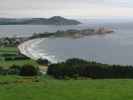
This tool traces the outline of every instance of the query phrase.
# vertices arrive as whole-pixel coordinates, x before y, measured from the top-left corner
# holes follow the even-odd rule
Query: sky
[[[26,17],[46,17],[57,16],[61,16],[73,18],[73,17],[77,18],[81,18],[98,17],[121,17],[119,16],[128,17],[133,17],[133,0],[0,0],[0,17],[17,17],[21,18]]]

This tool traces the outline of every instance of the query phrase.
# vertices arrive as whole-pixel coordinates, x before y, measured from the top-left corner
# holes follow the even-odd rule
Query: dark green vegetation
[[[46,65],[47,66],[51,64],[51,62],[46,59],[39,59],[38,58],[37,63],[41,65]]]
[[[20,67],[20,68],[19,72],[20,71],[19,75],[24,76],[35,76],[39,74],[39,70],[38,67],[35,67],[31,65],[22,65],[24,66]]]
[[[24,78],[26,77],[12,76],[0,76],[0,100],[43,100],[132,100],[133,98],[133,94],[132,96],[133,90],[133,80],[57,80],[49,78],[43,77],[42,78],[30,77]]]
[[[59,79],[63,79],[76,78],[74,79],[81,78],[87,78],[98,79],[102,79],[106,78],[107,79],[112,78],[112,79],[116,78],[118,79],[122,78],[120,79],[127,78],[133,78],[133,66],[129,66],[113,65],[103,64],[94,62],[90,62],[80,59],[76,59],[76,58],[74,59],[69,59],[65,62],[54,64],[49,65],[48,70],[48,74],[54,76],[54,77]]]
[[[39,71],[38,66],[28,65],[29,64],[21,66],[15,65],[13,65],[7,68],[1,67],[0,68],[0,75],[5,75],[3,76],[8,75],[14,75],[27,76],[35,76],[39,75]]]
[[[53,16],[55,17],[47,18],[29,18],[25,19],[27,18],[23,19],[19,19],[7,18],[0,18],[0,25],[76,25],[80,24],[80,22],[75,20],[67,19],[64,18],[59,16]]]
[[[38,63],[35,61],[34,61],[27,57],[21,54],[20,53],[18,49],[14,46],[15,47],[10,47],[6,46],[8,47],[1,47],[0,50],[0,75],[14,75],[29,76],[34,76],[39,74]],[[12,43],[11,41],[9,44]],[[5,45],[4,43],[3,45]],[[11,40],[12,42],[12,39]]]

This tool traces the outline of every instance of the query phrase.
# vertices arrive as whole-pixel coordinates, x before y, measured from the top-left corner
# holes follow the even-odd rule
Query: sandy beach
[[[19,51],[26,56],[34,60],[36,60],[40,58],[43,59],[48,59],[50,62],[55,63],[57,62],[54,56],[50,55],[46,54],[48,53],[40,52],[39,49],[37,51],[37,45],[38,45],[43,41],[45,40],[43,39],[31,39],[33,40],[29,40],[22,43],[18,46]]]

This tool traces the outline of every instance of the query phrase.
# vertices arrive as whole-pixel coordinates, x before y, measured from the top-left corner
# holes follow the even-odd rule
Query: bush
[[[0,75],[5,75],[6,73],[3,67],[0,66]]]
[[[35,67],[31,65],[26,65],[22,66],[22,68],[20,70],[20,75],[23,76],[33,76],[38,75],[38,68]]]
[[[13,60],[26,60],[30,58],[23,56],[16,56],[16,58],[15,56]]]
[[[14,60],[25,60],[29,59],[29,58],[23,55],[19,54],[20,55],[16,54],[4,54],[0,55],[5,58],[4,59],[7,61]]]
[[[37,63],[43,65],[49,65],[50,64],[49,60],[45,59],[41,59],[41,58],[37,60]]]
[[[11,75],[19,75],[20,73],[21,67],[16,65],[11,66],[8,70],[8,74]]]
[[[14,58],[12,57],[6,57],[5,60],[6,61],[14,60]]]
[[[39,69],[38,68],[31,65],[17,66],[19,65],[12,65],[12,66],[8,68],[0,67],[0,75],[15,75],[28,76],[34,76],[39,74]]]

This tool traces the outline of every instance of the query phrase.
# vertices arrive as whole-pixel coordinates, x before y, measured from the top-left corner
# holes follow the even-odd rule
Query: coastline
[[[47,54],[50,53],[46,51],[48,50],[44,50],[42,49],[37,45],[40,45],[41,42],[45,42],[44,39],[48,39],[50,37],[59,38],[63,37],[64,39],[64,37],[69,38],[81,38],[86,36],[95,35],[100,35],[109,34],[115,31],[106,28],[102,27],[103,28],[94,29],[90,29],[90,28],[78,30],[72,29],[64,31],[57,31],[53,33],[45,32],[47,33],[34,34],[33,36],[29,37],[27,41],[25,41],[19,45],[18,48],[20,52],[21,53],[26,56],[34,60],[42,59],[46,59],[52,63],[56,63],[59,62],[55,57],[54,55]]]
[[[47,53],[41,52],[38,50],[40,49],[36,50],[35,49],[39,43],[40,44],[44,39],[45,38],[39,38],[37,39],[32,39],[24,42],[19,45],[18,44],[18,48],[20,52],[21,53],[26,56],[34,60],[37,60],[41,58],[42,59],[46,59],[53,63],[57,63],[57,61],[54,56],[48,55]]]

